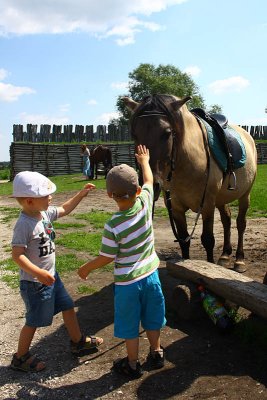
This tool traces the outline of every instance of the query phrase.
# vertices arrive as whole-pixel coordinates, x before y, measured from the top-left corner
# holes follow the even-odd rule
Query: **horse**
[[[192,98],[189,96],[182,98],[171,95],[159,95],[148,96],[139,103],[125,96],[124,103],[131,113],[131,133],[136,146],[143,143],[150,151],[150,165],[153,173],[154,183],[154,198],[156,202],[162,188],[166,207],[168,205],[172,228],[176,230],[176,236],[180,246],[183,259],[190,259],[190,242],[193,232],[189,236],[186,218],[186,211],[190,209],[197,214],[194,228],[199,216],[202,216],[202,224],[201,242],[205,249],[208,262],[214,263],[214,250],[215,240],[213,230],[215,207],[219,210],[224,232],[224,240],[222,252],[217,263],[227,268],[232,268],[230,257],[232,253],[231,234],[231,211],[228,204],[238,199],[238,215],[236,220],[238,235],[238,242],[235,257],[234,270],[240,273],[246,271],[243,246],[243,238],[246,227],[246,215],[250,201],[250,192],[256,176],[257,166],[257,153],[254,141],[247,131],[238,126],[232,126],[239,134],[245,147],[246,157],[245,165],[235,170],[236,187],[229,191],[229,180],[227,176],[219,167],[207,143],[207,133],[203,121],[187,108],[187,102]]]
[[[95,147],[91,153],[90,157],[91,175],[90,179],[97,179],[98,177],[98,163],[102,163],[104,167],[104,175],[106,179],[106,177],[108,172],[112,167],[112,154],[111,149],[102,145],[97,145],[99,146]]]

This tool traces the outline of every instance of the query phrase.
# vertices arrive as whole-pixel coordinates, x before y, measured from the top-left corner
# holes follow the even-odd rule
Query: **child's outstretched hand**
[[[86,183],[81,191],[83,193],[84,197],[88,195],[86,194],[90,193],[88,192],[95,189],[96,188],[94,184],[90,183],[87,183],[87,185]]]
[[[85,280],[86,280],[88,275],[88,271],[86,270],[86,266],[84,265],[80,267],[77,272],[80,278],[84,279]]]
[[[148,162],[150,158],[149,149],[147,149],[145,145],[138,145],[137,148],[137,153],[135,155],[137,160],[140,165],[142,165],[143,162]]]

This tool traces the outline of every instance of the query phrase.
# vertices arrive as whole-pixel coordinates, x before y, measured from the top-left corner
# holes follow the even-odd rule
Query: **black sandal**
[[[152,351],[150,347],[150,351],[147,357],[147,362],[149,365],[151,369],[159,369],[163,367],[164,367],[165,361],[165,350],[161,345],[160,350],[161,351]]]
[[[42,371],[46,367],[44,363],[34,355],[33,355],[29,352],[19,358],[18,358],[16,352],[13,356],[10,367],[15,370],[19,370],[25,372],[38,372]],[[43,363],[43,367],[39,368],[38,369],[38,364],[41,364],[39,363]]]
[[[119,359],[113,362],[113,369],[117,372],[131,379],[136,379],[140,378],[143,374],[143,371],[139,362],[137,362],[136,367],[136,369],[133,369],[129,364],[128,357],[124,357],[126,358]]]

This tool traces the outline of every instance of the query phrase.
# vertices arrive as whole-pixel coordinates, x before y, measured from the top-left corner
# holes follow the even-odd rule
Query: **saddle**
[[[221,114],[217,113],[206,113],[203,109],[199,108],[195,108],[190,111],[196,116],[203,120],[211,127],[217,138],[219,142],[220,146],[224,153],[226,157],[226,167],[222,168],[227,175],[228,173],[229,179],[228,190],[236,190],[236,176],[234,170],[241,166],[237,163],[243,158],[243,150],[236,136],[236,132],[231,128],[229,126],[227,117]],[[243,166],[244,164],[240,165]]]

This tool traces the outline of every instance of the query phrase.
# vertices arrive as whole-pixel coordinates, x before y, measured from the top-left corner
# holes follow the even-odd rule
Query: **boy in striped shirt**
[[[85,279],[92,270],[102,267],[114,261],[115,298],[114,303],[115,308],[114,323],[114,336],[125,339],[127,353],[127,357],[114,361],[114,370],[133,379],[140,377],[143,373],[138,357],[139,339],[139,328],[140,322],[145,330],[150,344],[150,350],[147,360],[153,370],[164,366],[164,350],[160,344],[160,330],[165,324],[165,304],[157,269],[159,265],[159,260],[154,247],[154,236],[152,222],[153,190],[153,177],[149,162],[149,151],[144,145],[138,145],[136,157],[141,167],[144,185],[140,188],[137,174],[134,169],[125,164],[114,167],[108,173],[106,183],[108,196],[115,200],[119,209],[105,225],[99,256],[80,267],[78,273],[81,278]]]

